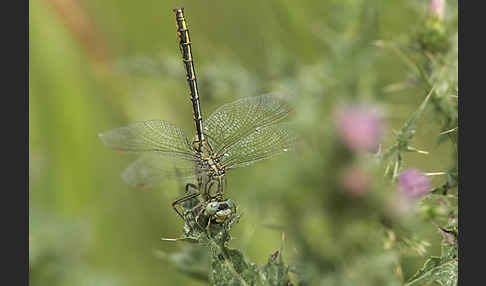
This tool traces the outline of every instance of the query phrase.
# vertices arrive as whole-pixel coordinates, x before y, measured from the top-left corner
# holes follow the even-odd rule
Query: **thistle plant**
[[[258,1],[223,3],[239,13],[214,15],[213,6],[187,8],[193,22],[194,49],[203,114],[227,102],[271,92],[284,92],[296,95],[290,102],[295,108],[288,118],[299,133],[299,145],[283,158],[229,174],[226,197],[215,201],[216,208],[196,197],[181,203],[182,220],[172,210],[169,202],[183,194],[184,186],[173,182],[142,191],[124,185],[120,177],[125,157],[105,151],[93,135],[125,123],[155,118],[166,119],[188,130],[191,122],[180,56],[174,42],[173,16],[163,2],[156,1],[148,8],[132,1],[121,2],[114,10],[107,1],[87,1],[86,12],[95,11],[92,25],[73,25],[78,9],[51,10],[38,1],[32,1],[30,114],[30,185],[29,265],[31,285],[113,285],[408,285],[458,285],[458,216],[459,174],[457,153],[458,123],[458,66],[457,1],[443,0],[417,1],[356,1],[328,0],[303,4],[297,1]],[[95,34],[97,25],[110,37],[101,36],[118,49],[114,52],[104,45],[109,67],[90,73],[91,67],[99,64],[93,49],[101,41],[89,42],[89,38],[79,38],[80,48],[74,44],[81,28]],[[46,48],[46,37],[56,44]],[[85,57],[92,58],[85,67],[81,66]],[[65,30],[61,23],[71,23]],[[157,52],[166,45],[167,52]],[[72,69],[73,62],[81,67]]]
[[[258,268],[239,251],[228,248],[229,240],[218,240],[218,237],[230,238],[230,228],[238,227],[237,222],[245,217],[239,217],[227,225],[218,226],[219,235],[202,241],[209,251],[211,269],[208,280],[215,285],[320,285],[428,285],[433,282],[445,285],[457,285],[457,154],[456,150],[457,124],[457,33],[454,27],[454,18],[445,17],[443,13],[456,13],[453,9],[445,10],[443,1],[431,1],[428,10],[424,9],[422,22],[407,35],[394,41],[375,41],[375,48],[384,53],[390,51],[407,66],[409,74],[402,87],[417,90],[423,99],[401,124],[401,128],[392,132],[391,138],[386,138],[388,127],[386,108],[378,95],[353,93],[345,84],[334,83],[329,76],[338,71],[339,57],[354,56],[357,63],[361,57],[369,59],[370,43],[355,41],[347,44],[349,48],[331,52],[327,66],[320,63],[307,67],[293,66],[286,75],[272,74],[275,79],[270,85],[302,94],[295,110],[307,115],[295,118],[305,141],[305,149],[298,150],[301,162],[306,162],[306,167],[290,168],[290,176],[286,179],[288,185],[300,185],[298,200],[293,200],[290,192],[283,195],[290,198],[277,200],[285,214],[279,218],[283,225],[282,229],[298,250],[283,263],[281,250],[271,256],[266,266]],[[424,160],[434,152],[418,145],[417,137],[430,122],[424,118],[436,120],[442,127],[435,135],[438,144],[449,144],[452,158],[450,165],[440,170],[429,170],[407,163],[408,154],[415,154]],[[438,232],[442,238],[441,255],[428,257],[423,266],[413,270],[401,262],[403,256],[413,253],[419,257],[427,256],[431,244],[414,231],[413,224],[424,223]],[[274,282],[267,280],[270,274],[264,270],[272,268],[279,274]],[[339,93],[343,98],[335,102],[327,94],[331,91]],[[369,66],[357,65],[355,69],[373,73]],[[318,226],[309,223],[317,219],[325,232],[320,232]],[[317,154],[326,154],[322,160],[311,160]],[[339,41],[330,41],[322,45],[339,45]],[[352,84],[358,84],[359,78],[348,78]],[[280,62],[290,56],[284,54],[277,58]],[[299,80],[305,74],[305,84]],[[257,81],[254,86],[266,85]],[[321,175],[332,170],[332,175]],[[263,201],[269,203],[275,197]],[[275,256],[280,258],[275,265]],[[320,237],[330,241],[324,243]]]

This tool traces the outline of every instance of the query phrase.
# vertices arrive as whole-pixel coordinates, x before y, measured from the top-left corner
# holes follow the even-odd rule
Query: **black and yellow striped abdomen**
[[[183,8],[178,8],[173,10],[176,16],[177,30],[179,41],[179,45],[182,55],[186,71],[187,79],[190,90],[190,98],[192,102],[193,110],[193,115],[196,131],[196,137],[193,145],[198,152],[202,152],[202,148],[205,143],[205,140],[203,132],[201,112],[200,102],[196,76],[192,54],[192,50],[188,27],[185,18]]]

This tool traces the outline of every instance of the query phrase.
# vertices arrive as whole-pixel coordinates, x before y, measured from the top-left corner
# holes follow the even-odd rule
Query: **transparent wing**
[[[291,126],[285,123],[281,123],[268,126],[263,128],[250,134],[231,146],[223,155],[220,162],[228,169],[232,169],[247,166],[259,161],[267,159],[288,151],[294,150],[296,145],[297,139],[296,133]]]
[[[248,135],[258,129],[274,123],[284,118],[292,110],[291,106],[282,100],[283,95],[276,93],[271,93],[258,96],[243,98],[223,105],[210,115],[204,123],[204,132],[207,137],[209,142],[216,153],[222,154],[243,137]]]
[[[173,178],[189,179],[194,177],[198,174],[204,174],[207,170],[198,169],[196,162],[168,155],[167,153],[151,152],[142,154],[141,156],[127,167],[122,174],[122,179],[128,184],[135,187],[147,187],[155,185],[166,179]]]
[[[139,122],[126,126],[115,129],[99,134],[101,141],[107,146],[119,151],[126,151],[139,152],[150,151],[165,152],[176,157],[185,158],[189,160],[194,159],[194,152],[189,143],[186,135],[182,129],[168,122],[160,120],[148,120],[150,121]]]

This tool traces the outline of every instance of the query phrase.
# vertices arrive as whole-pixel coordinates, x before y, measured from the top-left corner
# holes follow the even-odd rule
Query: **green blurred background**
[[[159,237],[179,237],[182,223],[169,205],[182,192],[183,182],[168,181],[163,185],[144,190],[133,189],[123,183],[119,174],[136,157],[115,152],[103,146],[96,134],[137,121],[162,118],[181,127],[189,134],[193,133],[187,85],[177,43],[173,8],[183,5],[190,29],[203,111],[206,115],[222,104],[238,98],[286,88],[299,92],[297,99],[303,107],[320,102],[320,95],[333,103],[345,97],[380,101],[389,115],[385,141],[392,141],[391,130],[399,128],[423,100],[423,92],[419,88],[389,93],[386,88],[407,78],[408,69],[402,60],[392,53],[373,46],[374,40],[392,40],[409,31],[426,8],[428,1],[309,1],[274,0],[270,1],[124,1],[118,0],[52,1],[30,0],[29,5],[29,62],[29,240],[30,280],[32,285],[205,285],[178,272],[160,253],[172,253],[183,247],[183,243],[162,242]],[[285,198],[299,199],[300,184],[285,181],[297,161],[294,154],[232,172],[228,176],[230,197],[237,202],[244,216],[233,232],[232,246],[240,249],[255,262],[262,263],[281,244],[281,232],[265,226],[279,221],[278,199]],[[415,145],[431,152],[426,159],[420,154],[408,154],[404,163],[431,172],[440,171],[449,164],[450,144],[437,145],[434,137],[420,136],[439,131],[440,126],[426,115],[423,121],[433,122],[419,129]],[[328,107],[319,111],[297,112],[294,119],[320,132],[328,129],[315,124],[330,117]],[[410,273],[424,261],[424,257],[412,257]],[[433,243],[439,238],[435,232],[424,230],[423,235]],[[436,255],[440,249],[433,245],[429,251]],[[315,220],[315,228],[318,234],[322,223]],[[321,188],[306,182],[305,188]],[[324,156],[316,155],[314,160],[325,160]]]

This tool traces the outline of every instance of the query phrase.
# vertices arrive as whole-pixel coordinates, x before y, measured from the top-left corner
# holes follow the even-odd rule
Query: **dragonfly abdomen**
[[[176,15],[177,29],[179,40],[179,44],[183,58],[184,65],[186,70],[186,75],[190,90],[190,98],[192,102],[194,122],[197,134],[197,140],[194,140],[193,144],[197,151],[201,152],[202,150],[203,142],[205,142],[204,134],[203,133],[201,111],[196,75],[193,61],[192,50],[188,27],[184,15],[183,7],[178,9],[173,9]]]

